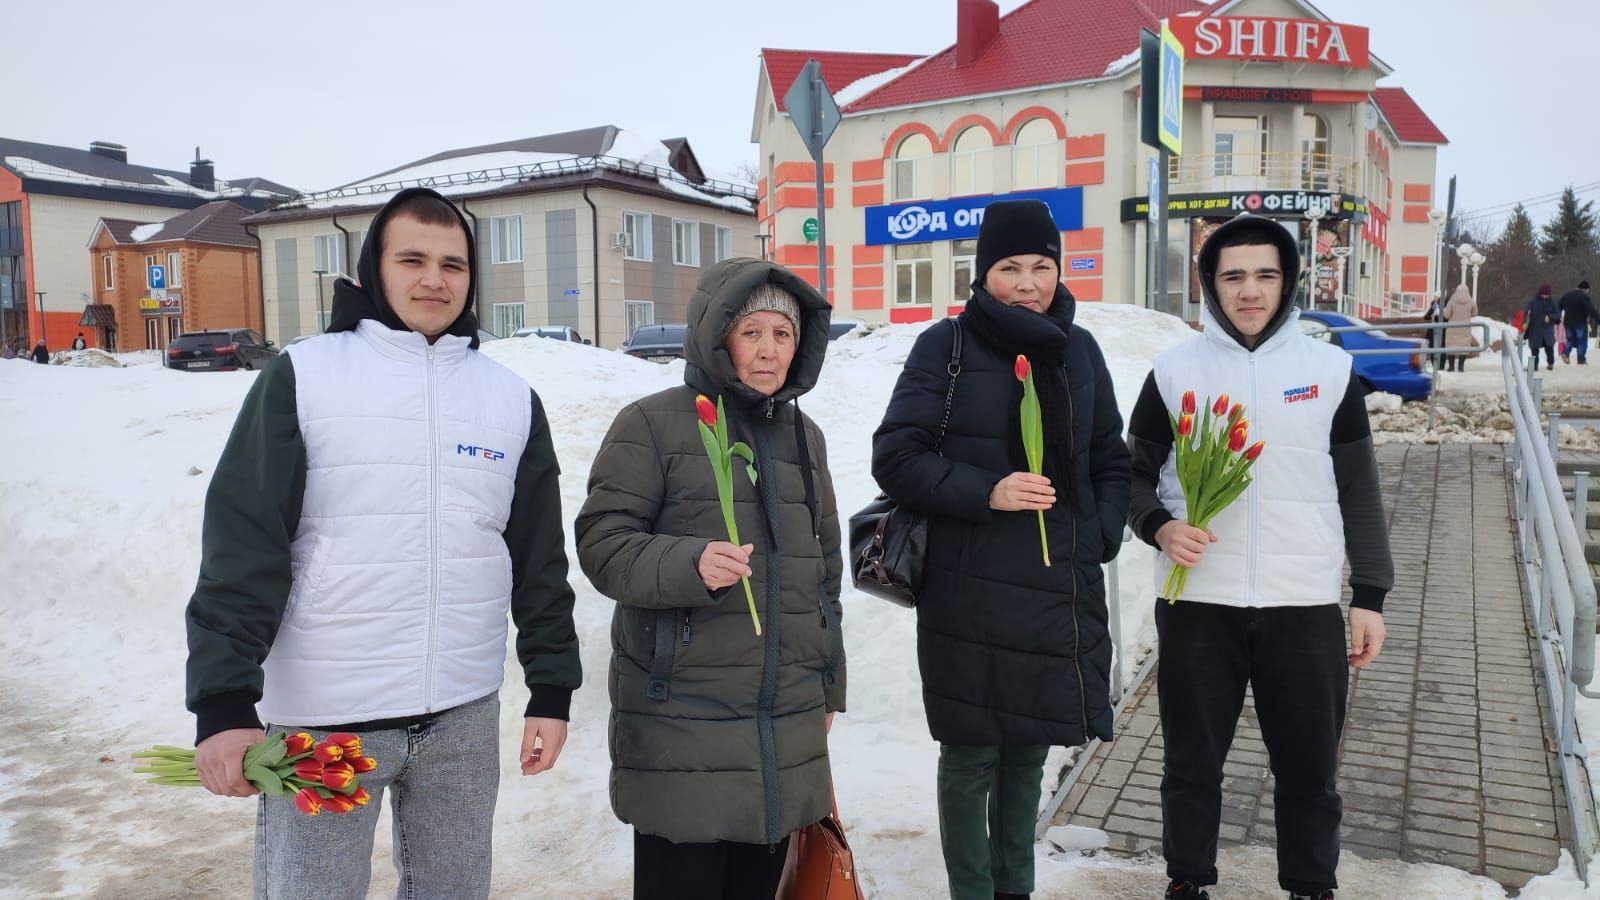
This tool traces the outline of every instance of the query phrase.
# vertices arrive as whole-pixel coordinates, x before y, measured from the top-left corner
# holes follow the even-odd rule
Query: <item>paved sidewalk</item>
[[[1512,890],[1554,868],[1558,853],[1558,809],[1565,815],[1551,730],[1543,723],[1547,706],[1524,613],[1501,447],[1493,445],[1381,446],[1379,458],[1396,568],[1396,584],[1384,607],[1388,636],[1380,660],[1353,675],[1338,780],[1345,804],[1343,849],[1367,857],[1439,863],[1492,877]],[[1115,741],[1100,746],[1052,822],[1103,828],[1116,851],[1160,854],[1162,739],[1153,672],[1117,723]],[[1252,706],[1248,701],[1225,770],[1221,844],[1271,844],[1274,840],[1272,775]]]

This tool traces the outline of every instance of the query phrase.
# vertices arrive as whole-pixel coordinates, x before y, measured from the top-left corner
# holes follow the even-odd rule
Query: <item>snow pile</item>
[[[1436,401],[1434,407],[1435,427],[1428,427],[1429,407],[1423,402],[1403,404],[1393,395],[1375,393],[1367,396],[1367,406],[1375,443],[1435,444],[1456,442],[1508,444],[1514,442],[1514,423],[1509,410],[1509,401],[1502,391],[1498,394],[1476,393],[1444,397]],[[1559,429],[1560,447],[1567,449],[1600,449],[1600,430],[1590,427],[1578,428],[1564,424]],[[1543,409],[1547,411],[1579,408],[1572,394],[1548,393],[1543,397]]]
[[[143,786],[128,771],[128,753],[152,743],[188,743],[193,721],[182,707],[185,650],[182,612],[197,572],[202,503],[208,480],[254,372],[187,374],[143,363],[115,369],[0,365],[0,419],[46,430],[52,441],[0,441],[0,518],[18,525],[0,545],[0,567],[12,588],[0,603],[0,723],[15,736],[0,770],[0,836],[11,876],[7,890],[64,896],[245,895],[255,805],[186,790]],[[840,806],[869,896],[930,897],[945,894],[934,791],[937,746],[926,735],[917,670],[914,613],[847,589],[844,598],[851,694],[830,738]],[[631,883],[631,834],[609,811],[606,739],[609,623],[615,605],[592,588],[574,566],[571,575],[586,683],[573,697],[570,739],[555,770],[531,780],[518,776],[512,752],[521,738],[522,673],[508,656],[501,725],[502,783],[496,814],[496,895],[525,896],[531,883],[548,896],[626,897]],[[619,408],[641,396],[682,382],[683,362],[660,366],[594,347],[547,340],[505,340],[486,343],[483,352],[525,377],[544,400],[561,466],[562,520],[568,529],[584,498],[590,462]],[[869,472],[871,438],[910,346],[926,325],[865,328],[832,344],[819,384],[800,404],[824,429],[842,517],[855,512],[877,492]],[[1037,845],[1040,896],[1127,897],[1156,895],[1164,881],[1159,860],[1127,859],[1099,851],[1096,834],[1067,830]],[[1194,334],[1181,320],[1128,306],[1081,304],[1077,316],[1104,348],[1126,417],[1156,354]],[[1345,855],[1350,897],[1505,896],[1490,882],[1440,867],[1370,862]],[[1152,550],[1129,543],[1119,560],[1125,673],[1152,643]],[[1267,895],[1273,883],[1271,852],[1255,848],[1223,853],[1235,896]],[[376,835],[373,895],[394,890],[387,811]],[[1551,876],[1547,897],[1579,897],[1569,868]]]
[[[834,93],[834,100],[837,106],[842,109],[923,64],[928,58],[920,58],[901,66],[888,69],[862,77],[845,85]]]
[[[132,229],[130,233],[132,240],[136,242],[143,242],[149,239],[161,231],[164,227],[165,223],[148,224],[140,225]]]
[[[51,359],[51,365],[61,366],[107,368],[119,368],[123,366],[116,356],[98,348],[88,348],[83,350],[73,351],[65,351],[54,354]]]

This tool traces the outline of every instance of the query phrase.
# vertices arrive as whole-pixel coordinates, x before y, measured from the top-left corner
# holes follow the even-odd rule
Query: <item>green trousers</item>
[[[1043,766],[1049,749],[1048,745],[960,746],[941,744],[937,783],[941,841],[952,900],[993,900],[995,892],[1029,894],[1034,888],[1034,830],[1039,807]]]

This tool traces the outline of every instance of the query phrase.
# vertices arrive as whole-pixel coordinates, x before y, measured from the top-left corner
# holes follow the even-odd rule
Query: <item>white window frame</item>
[[[893,174],[893,199],[897,201],[919,199],[918,184],[920,173],[920,163],[923,158],[892,159]]]
[[[313,272],[320,270],[331,276],[342,276],[346,274],[342,236],[339,232],[313,235]],[[330,247],[332,252],[332,260],[328,259]]]
[[[931,243],[895,245],[894,272],[894,305],[899,306],[930,306],[932,302],[933,258],[933,248]],[[912,278],[909,298],[903,298],[900,293],[900,271],[903,267],[910,269]],[[927,248],[928,255],[902,259],[897,255],[900,248],[923,247]],[[925,280],[927,299],[919,300],[917,296],[921,291]]]
[[[973,244],[972,253],[959,253],[957,247],[961,241],[951,241],[952,260],[951,267],[952,283],[951,302],[964,304],[970,301],[972,284],[976,267],[976,239],[969,241]],[[963,263],[967,266],[968,274],[964,280],[960,273]]]
[[[158,256],[151,254],[144,255],[144,273],[146,276],[146,290],[154,290],[150,283],[150,272],[151,268],[158,264]]]
[[[491,264],[516,263],[523,263],[523,247],[522,216],[518,215],[495,217],[490,217],[491,237]]]
[[[526,327],[526,301],[492,303],[492,320],[495,327],[494,332],[502,338],[511,336],[516,330]]]
[[[648,262],[653,261],[652,226],[653,216],[648,213],[623,209],[620,229],[628,235],[627,245],[624,249],[624,258],[629,260],[644,261]]]
[[[114,279],[114,271],[113,258],[112,254],[108,253],[102,256],[102,269],[104,284],[103,290],[112,292],[115,288]]]
[[[655,305],[654,301],[632,300],[624,300],[625,341],[630,340],[637,328],[655,323],[654,309]]]
[[[733,256],[732,235],[732,228],[725,226],[715,226],[714,253],[716,262],[720,262]]]
[[[700,223],[692,220],[672,219],[673,237],[673,261],[675,265],[690,267],[700,267]]]
[[[166,255],[167,272],[166,277],[168,287],[174,289],[181,289],[183,285],[182,261],[181,252],[175,251],[169,251]]]

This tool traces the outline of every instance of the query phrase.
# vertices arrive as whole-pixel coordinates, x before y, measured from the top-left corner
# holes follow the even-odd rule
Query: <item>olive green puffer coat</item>
[[[678,842],[730,841],[771,844],[829,814],[832,786],[823,716],[844,708],[845,670],[840,624],[841,534],[822,432],[793,402],[815,385],[827,346],[830,308],[813,288],[780,266],[752,259],[731,259],[707,270],[690,305],[685,384],[647,397],[621,410],[592,465],[588,497],[575,525],[581,568],[600,592],[617,601],[612,627],[610,752],[612,805],[617,816],[640,831]],[[694,396],[722,397],[732,441],[744,441],[754,450],[758,481],[734,472],[736,517],[742,542],[755,545],[750,582],[764,632],[756,637],[742,586],[710,593],[698,576],[698,558],[709,542],[728,539],[712,472],[698,432]],[[800,341],[785,384],[770,400],[738,381],[721,337],[753,288],[770,280],[797,296],[802,310]],[[811,504],[802,461],[809,457]]]

